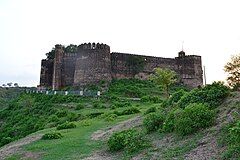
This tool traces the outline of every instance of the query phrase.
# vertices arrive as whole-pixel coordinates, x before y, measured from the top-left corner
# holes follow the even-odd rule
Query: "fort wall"
[[[154,68],[160,67],[161,68],[168,68],[175,71],[180,77],[180,82],[188,86],[193,87],[197,87],[203,85],[202,72],[202,67],[201,56],[192,55],[186,56],[184,51],[179,52],[178,57],[172,58],[167,58],[148,56],[114,52],[110,53],[110,47],[105,44],[85,43],[78,46],[76,53],[65,53],[63,46],[59,45],[55,45],[55,56],[54,60],[42,60],[41,69],[40,82],[40,86],[50,87],[51,85],[53,89],[59,89],[63,87],[70,86],[83,86],[88,84],[97,83],[102,80],[111,81],[114,77],[115,79],[128,78],[134,78],[147,79],[151,73],[153,73]],[[131,66],[132,61],[131,60],[132,57],[134,57],[142,60],[143,67],[137,74]]]

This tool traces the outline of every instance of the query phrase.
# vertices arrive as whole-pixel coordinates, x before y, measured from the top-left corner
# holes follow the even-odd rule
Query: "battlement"
[[[110,46],[109,46],[106,44],[100,43],[102,44],[98,43],[92,43],[88,42],[90,43],[85,43],[78,46],[78,50],[106,50],[110,52]]]

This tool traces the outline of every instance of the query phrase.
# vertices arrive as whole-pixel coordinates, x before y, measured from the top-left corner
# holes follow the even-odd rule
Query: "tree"
[[[14,87],[19,87],[18,83],[14,83]]]
[[[224,67],[224,71],[228,73],[227,81],[229,85],[230,86],[237,90],[238,89],[239,91],[240,87],[240,53],[239,55],[235,55],[231,57],[231,61],[227,63]]]
[[[10,87],[12,86],[12,82],[6,84]]]
[[[49,60],[50,59],[54,59],[55,57],[55,48],[52,48],[52,50],[50,52],[46,53],[47,59]]]
[[[3,88],[4,87],[8,86],[6,84],[2,84]]]
[[[177,81],[176,74],[175,72],[169,69],[165,69],[157,68],[153,71],[155,72],[151,75],[150,76],[150,80],[151,80],[158,85],[163,87],[168,97],[169,97],[169,89],[170,85],[174,84]]]

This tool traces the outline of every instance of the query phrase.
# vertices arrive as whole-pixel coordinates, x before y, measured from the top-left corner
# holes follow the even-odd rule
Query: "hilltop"
[[[239,158],[239,142],[234,135],[235,132],[229,130],[240,130],[237,126],[240,118],[240,92],[232,92],[221,84],[217,83],[203,88],[190,91],[182,86],[176,86],[171,88],[171,97],[167,100],[162,90],[149,81],[131,80],[118,80],[111,83],[108,91],[98,99],[89,97],[33,94],[23,94],[19,97],[10,103],[9,107],[0,112],[0,118],[2,123],[1,130],[5,129],[4,136],[1,132],[1,144],[5,138],[5,144],[0,150],[1,155],[0,159],[42,159],[46,160],[63,159],[84,159],[88,160],[95,159],[179,159],[235,159]],[[188,110],[192,110],[191,113],[198,113],[191,119],[197,127],[193,127],[187,119],[183,116],[188,114]],[[197,119],[200,114],[205,120],[203,125],[203,119]],[[42,139],[42,136],[48,134],[47,140]],[[122,141],[115,142],[119,137],[123,137]],[[137,97],[142,99],[136,101],[133,97]],[[126,143],[120,146],[121,142],[126,140]],[[131,137],[126,139],[126,133]],[[194,122],[194,118],[199,120]],[[181,124],[186,124],[186,126],[181,126]],[[18,140],[10,143],[9,142],[14,140]]]

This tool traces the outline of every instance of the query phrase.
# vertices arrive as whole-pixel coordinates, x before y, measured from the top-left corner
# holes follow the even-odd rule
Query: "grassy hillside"
[[[170,99],[166,99],[162,90],[150,82],[134,80],[122,80],[120,81],[114,81],[110,86],[109,90],[99,99],[93,98],[70,96],[32,94],[30,95],[23,94],[11,103],[8,108],[0,112],[1,130],[0,136],[2,145],[19,138],[24,137],[29,134],[35,132],[32,136],[37,136],[48,135],[47,140],[40,139],[24,146],[21,150],[8,155],[8,159],[42,159],[46,160],[59,159],[82,159],[88,157],[87,159],[129,159],[133,158],[146,159],[235,159],[239,158],[240,130],[240,94],[237,92],[232,92],[220,83],[215,83],[206,87],[188,91],[182,87],[172,87]],[[132,97],[141,97],[141,101],[135,101],[128,99]],[[69,128],[60,130],[59,128]]]

